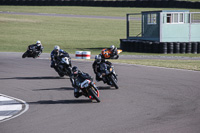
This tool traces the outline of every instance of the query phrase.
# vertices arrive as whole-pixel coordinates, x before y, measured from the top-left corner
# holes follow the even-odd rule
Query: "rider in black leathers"
[[[43,45],[42,47],[41,41],[38,40],[36,43],[36,44],[29,45],[28,48],[28,49],[35,48],[36,49],[36,53],[38,57],[39,57],[43,50]]]
[[[59,46],[55,46],[53,52],[52,50],[50,57],[51,55],[51,67],[54,68],[55,66],[55,60],[53,59],[60,60],[60,56],[61,54],[65,55],[65,56],[70,58],[69,54],[65,51],[61,49],[60,48]],[[70,62],[70,64],[71,64],[71,63]],[[71,66],[70,65],[70,67],[71,67]]]
[[[70,77],[71,83],[72,81],[72,85],[74,88],[74,97],[78,98],[79,97],[83,95],[81,91],[80,93],[80,87],[81,83],[87,79],[92,80],[92,77],[88,74],[77,69],[79,68],[75,66],[72,68],[72,75]]]
[[[95,62],[94,60],[92,67],[93,65],[93,70],[96,75],[96,81],[101,81],[102,80],[102,76],[100,68],[100,66],[103,62],[104,63],[109,64],[107,65],[112,66],[112,63],[108,61],[103,58],[102,59],[100,55],[96,55],[95,58]]]

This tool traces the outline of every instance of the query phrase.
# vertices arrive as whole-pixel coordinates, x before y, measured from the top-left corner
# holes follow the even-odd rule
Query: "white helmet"
[[[39,47],[41,45],[41,41],[38,40],[36,43]]]
[[[111,50],[112,50],[116,47],[113,45],[110,46]]]
[[[100,55],[96,55],[95,57],[95,61],[99,64],[101,61],[101,56]]]
[[[60,49],[60,47],[56,45],[54,48],[55,51],[59,51]]]

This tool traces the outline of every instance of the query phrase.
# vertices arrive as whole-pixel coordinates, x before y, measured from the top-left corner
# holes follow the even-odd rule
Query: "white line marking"
[[[2,94],[0,94],[0,112],[2,112],[1,116],[0,117],[0,123],[11,119],[15,118],[19,116],[25,112],[29,109],[29,105],[24,101],[23,100],[12,97]],[[13,115],[10,114],[14,113],[13,114]],[[22,108],[23,107],[25,108]]]
[[[5,97],[0,96],[0,102],[3,101],[12,101],[12,99]]]
[[[12,115],[8,115],[10,116],[0,116],[0,120],[2,120],[12,117]]]
[[[14,110],[18,111],[22,110],[22,105],[21,104],[15,105],[11,105],[13,104],[9,105],[1,105],[0,107],[0,111],[13,111]]]

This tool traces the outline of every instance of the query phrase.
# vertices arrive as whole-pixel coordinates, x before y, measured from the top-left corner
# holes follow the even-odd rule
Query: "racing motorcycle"
[[[54,67],[55,71],[59,74],[60,77],[62,77],[66,75],[66,76],[70,76],[72,71],[72,67],[70,66],[72,66],[71,62],[71,58],[66,56],[67,55],[61,55],[59,56],[54,58],[55,65]]]
[[[113,56],[115,57],[111,56],[112,52],[110,49],[105,49],[107,48],[103,49],[102,50],[101,52],[102,58],[107,59],[118,59],[119,58],[119,54],[123,51],[119,49],[117,49],[117,56]]]
[[[115,73],[114,66],[111,66],[105,63],[101,63],[103,64],[100,64],[100,68],[102,76],[102,78],[103,82],[108,84],[109,85],[114,86],[117,90],[119,88],[117,84],[118,81],[116,71]]]
[[[37,50],[33,45],[32,47],[28,47],[26,52],[22,55],[22,58],[31,57],[35,58],[39,57],[39,53],[41,52],[37,51]]]
[[[80,88],[82,91],[83,95],[87,97],[92,100],[97,100],[95,101],[100,102],[99,95],[99,91],[94,82],[91,81],[93,80],[87,79],[85,80],[81,83]]]

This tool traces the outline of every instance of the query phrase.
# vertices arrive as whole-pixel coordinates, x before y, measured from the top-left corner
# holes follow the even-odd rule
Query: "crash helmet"
[[[60,47],[56,45],[54,48],[54,51],[58,52],[60,49]]]
[[[98,65],[101,61],[101,56],[100,55],[96,55],[95,57],[95,61],[97,62]]]
[[[78,76],[78,71],[79,71],[77,66],[75,66],[72,68],[72,72],[75,78],[76,77]]]
[[[116,47],[113,45],[111,45],[110,48],[112,50]]]
[[[41,41],[38,40],[36,43],[37,46],[41,46]]]

